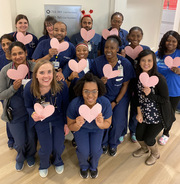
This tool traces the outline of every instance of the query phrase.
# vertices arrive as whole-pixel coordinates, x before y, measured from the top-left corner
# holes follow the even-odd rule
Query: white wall
[[[101,34],[101,32],[103,29],[108,27],[109,9],[109,4],[111,0],[93,0],[89,1],[81,0],[70,0],[66,1],[62,0],[28,0],[30,1],[24,0],[16,0],[16,4],[17,14],[22,13],[26,15],[28,17],[30,24],[29,32],[30,32],[34,33],[38,38],[42,35],[44,16],[45,18],[44,11],[44,4],[48,4],[67,5],[81,5],[83,10],[84,8],[87,12],[88,11],[92,8],[94,12],[93,12],[92,16],[94,19],[94,25],[93,27],[97,33]]]
[[[141,43],[149,46],[155,50],[157,49],[159,38],[159,34],[161,18],[162,14],[163,4],[163,0],[115,0],[115,11],[117,11],[122,12],[125,18],[122,28],[124,28],[127,30],[134,26],[138,26],[141,27],[144,33],[143,39]]]
[[[11,4],[10,0],[0,0],[0,36],[1,36],[6,33],[12,32],[13,29],[12,24],[11,9]]]

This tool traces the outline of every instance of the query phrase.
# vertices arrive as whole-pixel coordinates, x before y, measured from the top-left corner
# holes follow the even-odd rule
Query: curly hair
[[[175,31],[171,30],[167,32],[163,35],[163,36],[159,44],[159,47],[157,55],[161,60],[167,51],[166,45],[166,41],[167,41],[170,35],[174,37],[174,39],[175,37],[178,43],[177,48],[178,49],[180,49],[180,35]]]

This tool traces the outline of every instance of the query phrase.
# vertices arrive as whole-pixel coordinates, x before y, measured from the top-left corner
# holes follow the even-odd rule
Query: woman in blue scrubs
[[[80,169],[80,176],[83,178],[89,178],[88,170],[90,173],[90,177],[95,179],[98,175],[98,163],[101,155],[103,151],[101,146],[104,130],[102,129],[107,129],[111,124],[111,120],[112,112],[110,103],[108,99],[102,96],[106,90],[104,85],[102,81],[92,74],[87,72],[77,83],[74,89],[77,96],[69,105],[67,112],[67,120],[69,129],[73,132],[74,137],[77,144],[77,156],[79,161]],[[86,121],[79,113],[79,107],[84,104],[89,108],[94,108],[92,107],[98,103],[102,106],[102,110],[100,114],[91,122]]]
[[[127,92],[129,82],[131,78],[135,77],[135,73],[133,68],[130,62],[125,58],[117,54],[117,53],[119,49],[119,45],[121,45],[121,42],[118,36],[114,35],[112,35],[107,38],[104,49],[104,54],[106,54],[95,59],[93,64],[92,67],[92,73],[97,76],[103,81],[106,86],[107,93],[105,95],[109,100],[111,103],[112,108],[113,112],[112,119],[112,125],[109,129],[105,131],[102,146],[103,144],[103,149],[104,153],[107,153],[108,146],[109,144],[109,154],[113,157],[116,153],[118,144],[120,144],[119,137],[120,137],[127,126],[128,107],[129,101],[129,96]],[[107,79],[104,75],[103,72],[103,68],[105,64],[109,64],[111,65],[113,70],[120,70],[120,75],[116,77],[111,79]]]
[[[40,60],[35,66],[34,68],[32,81],[31,81],[26,85],[24,93],[25,105],[27,109],[29,115],[29,119],[31,126],[35,128],[38,138],[41,147],[39,151],[40,162],[39,173],[41,177],[46,177],[48,174],[48,169],[52,163],[55,167],[56,173],[61,174],[64,169],[64,164],[61,158],[61,156],[64,150],[64,140],[65,138],[64,129],[66,122],[66,111],[68,104],[68,88],[65,82],[56,82],[56,74],[53,65],[50,61],[46,60]],[[41,115],[37,114],[34,109],[34,103],[38,103],[42,105],[42,107],[46,107],[48,105],[53,105],[55,109],[54,113],[50,116],[44,119]],[[52,159],[50,163],[50,157],[52,153]]]
[[[1,117],[4,121],[8,122],[9,128],[15,142],[14,147],[17,151],[16,162],[16,167],[15,165],[17,171],[21,171],[24,165],[24,161],[27,160],[27,164],[30,168],[35,164],[35,160],[34,156],[36,152],[36,136],[34,128],[30,127],[28,120],[28,114],[25,107],[24,103],[24,99],[23,95],[24,87],[22,84],[22,79],[18,79],[14,80],[10,79],[7,75],[7,71],[10,69],[17,69],[18,65],[25,64],[29,69],[28,73],[24,79],[30,79],[32,74],[35,63],[26,60],[27,52],[26,48],[23,43],[19,42],[13,42],[9,48],[12,62],[3,67],[0,73],[0,80],[1,78],[0,87],[0,100],[3,100],[3,113]]]

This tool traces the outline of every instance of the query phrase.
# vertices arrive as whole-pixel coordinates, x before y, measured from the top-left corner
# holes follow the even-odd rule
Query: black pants
[[[170,102],[174,113],[174,115],[177,108],[178,104],[178,103],[180,99],[180,95],[179,97],[170,97]],[[172,124],[168,129],[164,129],[163,134],[169,137],[169,132],[172,126]]]
[[[163,128],[163,127],[162,123],[154,124],[139,123],[137,124],[136,133],[136,137],[138,141],[144,141],[148,146],[152,146],[156,143],[156,139],[155,139],[158,134],[160,133]]]

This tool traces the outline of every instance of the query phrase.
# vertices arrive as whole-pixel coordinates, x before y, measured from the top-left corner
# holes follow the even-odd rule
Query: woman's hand
[[[18,90],[22,84],[22,79],[18,79],[13,82],[13,86],[15,90]]]
[[[101,112],[96,118],[95,121],[98,127],[102,127],[104,125],[102,125],[104,121],[104,119]]]
[[[64,76],[62,72],[62,68],[61,70],[60,68],[56,74],[56,80],[58,81],[62,81],[60,80],[64,81],[65,80]]]
[[[68,78],[69,80],[73,80],[75,78],[79,78],[79,76],[77,72],[72,72],[70,76]]]
[[[33,112],[31,115],[32,118],[35,122],[43,120],[45,117],[43,116],[38,115],[36,112]]]
[[[145,87],[144,86],[143,91],[147,97],[151,92],[151,88],[147,87]]]
[[[176,67],[172,67],[171,70],[172,71],[176,74],[180,75],[180,68]]]
[[[140,123],[144,122],[143,121],[143,118],[142,113],[138,113],[136,117],[136,120]]]
[[[108,79],[107,77],[102,77],[101,79],[104,84],[106,84]]]
[[[52,58],[53,56],[58,54],[58,50],[55,48],[50,48],[49,51],[49,57]]]
[[[80,129],[83,125],[85,122],[84,118],[82,116],[78,116],[76,119],[76,126]]]

